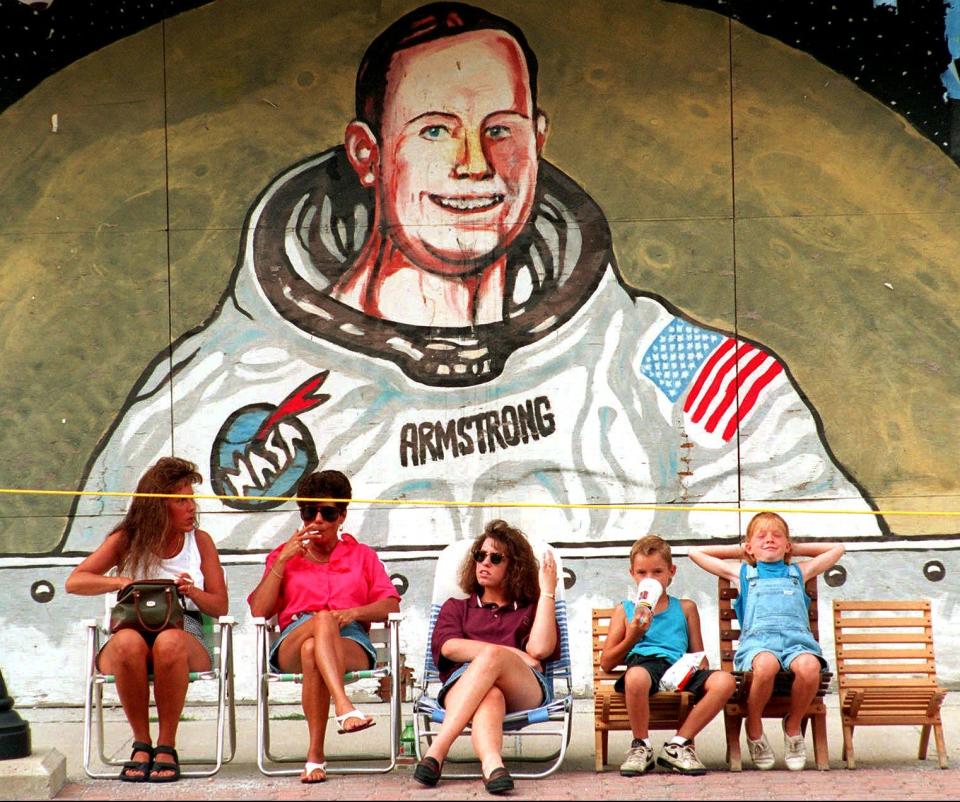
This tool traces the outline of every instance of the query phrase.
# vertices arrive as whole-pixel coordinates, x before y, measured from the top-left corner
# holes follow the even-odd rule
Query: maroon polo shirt
[[[526,649],[537,607],[536,603],[520,606],[516,602],[499,608],[496,604],[483,604],[475,592],[467,599],[449,598],[441,608],[432,634],[431,649],[433,658],[443,683],[462,663],[454,662],[441,655],[441,647],[449,638],[461,638],[508,646],[522,650]],[[554,652],[546,661],[560,659],[560,636],[557,628],[556,645]]]

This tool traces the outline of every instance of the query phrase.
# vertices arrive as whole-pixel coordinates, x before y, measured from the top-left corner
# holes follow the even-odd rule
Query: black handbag
[[[156,634],[166,629],[174,628],[183,629],[184,609],[174,581],[167,579],[135,581],[124,587],[118,594],[117,601],[111,610],[110,623],[110,632],[114,633],[122,629],[133,628],[144,634]]]

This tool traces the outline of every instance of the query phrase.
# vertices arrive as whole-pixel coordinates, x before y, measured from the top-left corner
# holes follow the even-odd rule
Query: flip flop
[[[147,782],[153,761],[154,752],[153,747],[149,743],[134,741],[132,745],[131,759],[123,764],[121,771],[118,777],[121,781],[130,782]],[[134,761],[133,756],[139,751],[147,752],[151,757],[145,761]],[[141,771],[140,775],[129,774],[128,771]]]
[[[326,781],[326,762],[319,763],[307,761],[304,767],[304,771],[300,778],[301,783],[306,784],[314,784]],[[313,774],[318,771],[322,772],[322,776],[317,779],[313,779]]]
[[[358,732],[375,725],[375,720],[366,716],[359,709],[355,708],[346,713],[336,716],[335,719],[338,725],[338,733],[341,734]],[[349,729],[344,729],[344,724],[351,718],[359,719],[364,722],[362,725]]]
[[[155,756],[148,781],[152,783],[159,783],[174,782],[180,779],[180,769],[178,757],[176,749],[171,746],[158,744],[154,749]],[[160,754],[166,754],[172,756],[172,761],[157,760],[156,755]],[[174,772],[168,776],[159,776],[158,772],[169,771]]]

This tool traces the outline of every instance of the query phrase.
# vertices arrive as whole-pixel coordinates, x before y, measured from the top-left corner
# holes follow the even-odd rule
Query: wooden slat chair
[[[855,726],[921,725],[918,759],[925,759],[931,730],[934,734],[940,767],[946,769],[948,761],[941,717],[941,706],[947,691],[937,684],[930,601],[835,601],[833,606],[835,640],[841,715],[844,736],[843,757],[851,770],[855,767],[853,735]]]
[[[595,747],[595,768],[597,772],[604,771],[608,761],[608,739],[610,731],[630,731],[631,727],[627,712],[624,695],[614,690],[614,684],[626,669],[624,665],[619,666],[612,672],[605,672],[600,666],[600,658],[615,608],[594,608],[592,618],[592,632]],[[692,706],[692,694],[685,692],[661,692],[650,696],[650,722],[648,727],[652,730],[671,729],[675,730],[683,724]]]
[[[739,592],[728,579],[718,578],[718,602],[721,669],[732,672],[737,682],[736,691],[723,709],[727,744],[727,760],[730,771],[742,771],[740,736],[742,725],[747,713],[747,701],[752,680],[752,672],[737,672],[732,668],[740,631],[733,604]],[[808,722],[812,723],[815,763],[819,770],[829,770],[825,697],[832,676],[831,672],[823,671],[816,695],[807,710],[801,723],[801,730],[805,735]],[[776,676],[773,693],[761,716],[782,719],[789,711],[791,689],[794,675],[788,671],[781,671]],[[818,582],[814,576],[804,584],[811,601],[808,612],[811,632],[819,643],[818,604]]]

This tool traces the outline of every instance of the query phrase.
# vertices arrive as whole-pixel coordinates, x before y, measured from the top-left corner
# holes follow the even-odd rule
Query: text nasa
[[[499,410],[483,412],[446,421],[426,421],[419,423],[404,423],[400,433],[400,462],[402,467],[423,465],[428,461],[444,460],[446,456],[456,458],[478,452],[482,454],[523,444],[549,436],[555,432],[557,425],[547,396],[538,396],[521,404],[504,406]]]

